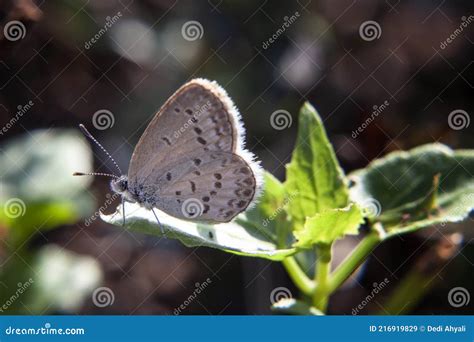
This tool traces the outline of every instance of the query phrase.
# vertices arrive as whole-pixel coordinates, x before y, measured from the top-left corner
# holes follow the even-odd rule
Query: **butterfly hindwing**
[[[243,158],[236,154],[227,152],[212,152],[192,159],[180,161],[161,176],[156,177],[157,173],[153,171],[146,180],[146,188],[142,188],[148,198],[155,198],[156,202],[150,204],[177,218],[214,223],[227,222],[246,209],[254,198],[256,190],[256,178],[250,166]]]

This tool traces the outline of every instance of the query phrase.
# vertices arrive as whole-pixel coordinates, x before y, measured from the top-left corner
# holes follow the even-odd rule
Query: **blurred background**
[[[13,198],[18,212],[3,217],[0,229],[0,306],[0,313],[159,314],[268,314],[272,290],[283,286],[296,297],[297,293],[279,263],[237,256],[206,248],[186,248],[177,241],[130,233],[118,227],[108,225],[93,215],[100,207],[106,214],[114,211],[120,200],[112,195],[106,179],[79,179],[68,176],[74,171],[110,171],[110,165],[97,146],[90,146],[80,135],[76,125],[84,123],[126,171],[136,142],[157,110],[178,87],[195,76],[215,80],[227,90],[242,113],[247,132],[247,147],[259,156],[265,169],[283,181],[285,164],[289,162],[296,135],[298,110],[304,101],[309,101],[319,110],[342,166],[348,173],[391,151],[437,141],[455,148],[474,148],[474,123],[469,124],[473,111],[474,57],[473,1],[347,1],[311,0],[290,1],[82,0],[5,0],[0,2],[0,165],[2,203]],[[466,241],[456,246],[440,246],[438,241],[414,234],[392,240],[377,249],[358,275],[331,299],[329,313],[350,315],[377,283],[389,278],[389,285],[357,314],[383,313],[383,301],[402,276],[420,264],[433,266],[435,276],[419,302],[409,304],[411,314],[472,314],[473,303],[456,309],[446,300],[448,291],[458,285],[473,293],[474,247]],[[336,263],[346,255],[356,242],[351,239],[337,244]],[[207,284],[197,298],[188,300],[195,288]]]

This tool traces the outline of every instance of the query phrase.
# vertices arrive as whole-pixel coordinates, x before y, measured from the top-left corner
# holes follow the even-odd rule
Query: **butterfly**
[[[204,79],[193,79],[182,86],[169,98],[156,114],[145,130],[134,150],[127,175],[123,175],[117,164],[101,144],[80,124],[83,133],[98,145],[113,162],[121,175],[101,173],[85,173],[77,172],[73,175],[95,175],[111,177],[111,189],[122,196],[123,210],[125,201],[137,203],[144,208],[152,210],[158,222],[160,222],[154,208],[180,219],[216,224],[230,221],[240,213],[244,211],[257,199],[262,187],[262,170],[254,155],[244,148],[244,130],[239,113],[233,102],[224,89],[215,82]]]

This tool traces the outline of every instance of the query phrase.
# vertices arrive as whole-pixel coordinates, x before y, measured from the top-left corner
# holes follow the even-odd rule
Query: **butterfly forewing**
[[[229,109],[223,95],[219,93],[220,89],[210,82],[202,80],[193,80],[180,88],[163,106],[148,126],[136,147],[131,160],[129,171],[129,178],[140,178],[149,174],[151,168],[160,165],[162,170],[184,156],[200,154],[209,151],[222,151],[235,152],[238,141],[238,127],[235,118],[229,114]]]

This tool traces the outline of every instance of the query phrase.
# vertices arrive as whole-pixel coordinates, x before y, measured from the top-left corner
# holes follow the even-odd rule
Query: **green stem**
[[[288,274],[296,286],[306,295],[311,295],[313,292],[315,287],[315,283],[310,279],[307,276],[303,270],[302,270],[294,257],[288,257],[284,259],[283,258],[282,262]]]
[[[432,278],[419,273],[415,271],[412,271],[406,276],[391,295],[387,303],[383,305],[383,309],[378,314],[393,315],[399,315],[408,313],[416,305],[429,289]]]
[[[329,293],[332,293],[338,289],[349,277],[363,262],[367,257],[374,249],[380,242],[382,238],[379,232],[373,231],[362,240],[352,252],[348,257],[346,257],[333,273],[329,283]]]
[[[397,315],[409,313],[436,283],[438,279],[439,274],[446,266],[459,252],[462,240],[459,235],[455,233],[449,236],[445,236],[437,241],[432,247],[419,257],[417,261],[411,269],[397,285],[390,295],[385,305],[382,306],[381,314]]]
[[[289,276],[292,280],[296,287],[298,287],[300,291],[306,295],[311,295],[314,290],[315,284],[312,280],[307,277],[306,273],[302,270],[300,266],[294,257],[290,256],[282,260],[282,263],[286,270]],[[289,228],[282,224],[277,224],[277,232],[278,240],[277,244],[279,248],[285,248],[286,238]]]
[[[329,292],[329,279],[331,263],[331,254],[332,244],[319,244],[316,249],[317,255],[317,259],[315,275],[317,285],[314,291],[313,296],[313,305],[322,312],[326,312],[328,302]]]

